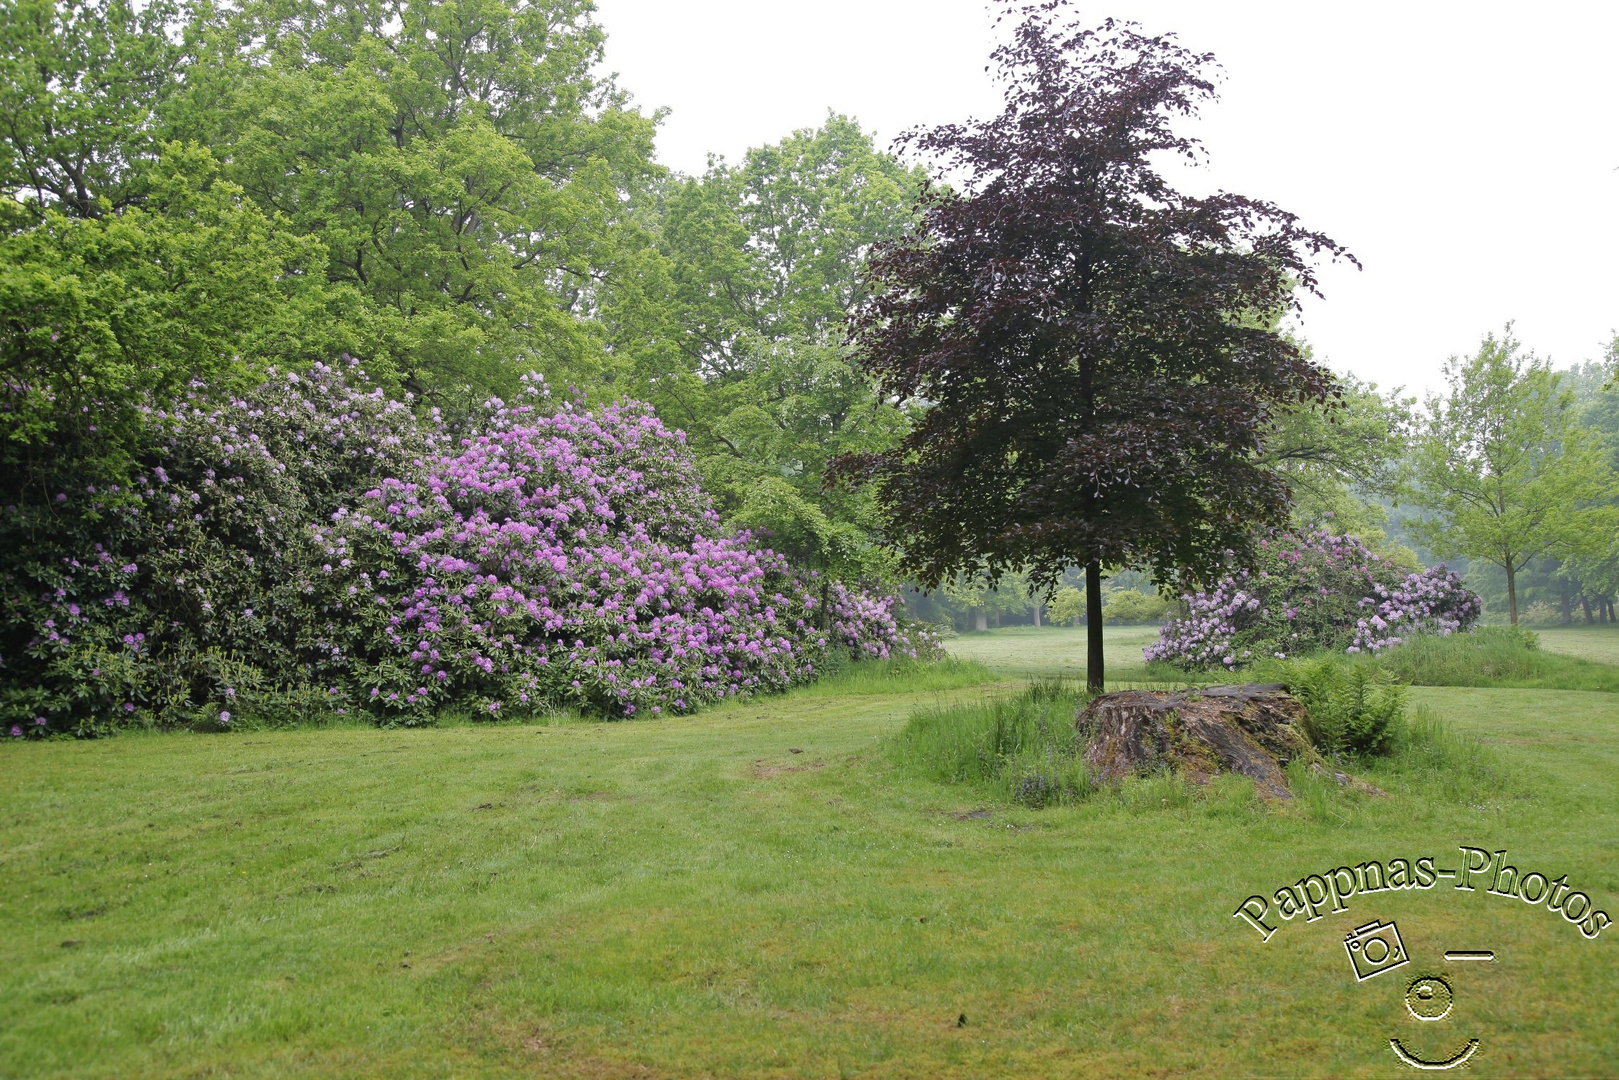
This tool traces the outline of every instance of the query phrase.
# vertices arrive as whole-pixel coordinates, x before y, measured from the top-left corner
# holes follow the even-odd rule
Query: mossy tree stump
[[[1261,797],[1290,800],[1284,769],[1292,761],[1302,761],[1335,777],[1341,784],[1369,787],[1331,769],[1305,737],[1306,708],[1280,684],[1251,684],[1236,686],[1219,686],[1181,692],[1125,691],[1101,695],[1088,702],[1075,721],[1081,737],[1089,739],[1082,758],[1095,780],[1116,783],[1126,776],[1172,772],[1204,785],[1218,773],[1231,772],[1251,777]]]

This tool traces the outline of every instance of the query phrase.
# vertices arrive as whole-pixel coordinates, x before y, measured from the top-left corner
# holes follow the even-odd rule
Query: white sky
[[[1132,18],[1153,32],[1174,31],[1188,47],[1215,53],[1226,73],[1221,97],[1189,131],[1207,143],[1209,166],[1176,179],[1189,192],[1223,188],[1274,202],[1349,247],[1366,267],[1323,268],[1325,301],[1308,301],[1301,329],[1321,358],[1386,387],[1437,388],[1444,358],[1474,349],[1482,333],[1515,319],[1519,339],[1560,366],[1599,356],[1619,317],[1619,3],[1545,0],[1537,4],[1274,0],[1116,0],[1082,7],[1087,19]],[[903,129],[997,113],[1001,99],[983,69],[991,43],[991,16],[978,0],[596,0],[608,40],[606,65],[643,108],[671,108],[659,137],[659,158],[675,170],[700,172],[710,151],[736,161],[747,147],[777,141],[793,129],[819,125],[829,109],[854,116],[885,145]]]

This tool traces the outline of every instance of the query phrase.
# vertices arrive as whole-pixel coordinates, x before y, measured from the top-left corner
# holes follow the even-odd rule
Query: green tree
[[[613,365],[594,320],[614,282],[634,271],[649,240],[635,224],[631,199],[661,173],[651,160],[655,118],[638,113],[610,80],[599,75],[604,37],[588,0],[250,0],[207,26],[214,62],[193,91],[170,106],[175,126],[208,138],[229,161],[228,176],[262,207],[282,215],[295,231],[322,240],[328,280],[365,298],[366,334],[410,389],[440,398],[508,389],[523,371],[542,369],[556,382],[587,386],[610,378]]]
[[[1135,588],[1116,587],[1110,583],[1103,583],[1102,617],[1105,624],[1140,624],[1160,621],[1169,609],[1168,601],[1160,595],[1143,592]],[[1053,625],[1077,625],[1088,616],[1086,590],[1069,585],[1058,587],[1053,596],[1048,612]]]
[[[1400,467],[1408,447],[1413,399],[1401,399],[1396,391],[1386,397],[1373,385],[1349,375],[1341,380],[1341,407],[1328,410],[1303,403],[1282,411],[1264,450],[1263,461],[1288,484],[1292,497],[1291,519],[1296,527],[1354,534],[1374,544],[1384,540],[1387,515],[1378,500],[1400,495]]]
[[[167,140],[157,112],[182,84],[179,76],[187,69],[186,51],[169,31],[186,13],[170,0],[130,3],[123,0],[0,0],[0,192],[31,195],[35,220],[50,206],[69,216],[99,217],[138,203],[146,193],[142,166],[155,161]]]
[[[1449,359],[1443,371],[1449,388],[1443,395],[1430,395],[1412,459],[1417,501],[1433,515],[1411,526],[1433,551],[1479,559],[1501,567],[1506,576],[1510,621],[1518,624],[1517,574],[1531,561],[1546,555],[1567,555],[1589,550],[1609,516],[1603,504],[1614,490],[1614,476],[1590,432],[1575,422],[1573,395],[1544,360],[1523,354],[1509,324],[1501,337],[1486,335],[1474,357]]]
[[[624,319],[615,348],[636,356],[639,393],[654,403],[661,416],[687,430],[704,476],[728,521],[770,531],[777,545],[802,563],[846,575],[885,575],[889,561],[871,537],[879,524],[869,494],[823,488],[826,463],[840,453],[886,448],[898,440],[908,422],[901,410],[881,406],[869,379],[850,363],[841,339],[847,312],[864,297],[859,268],[871,247],[905,232],[923,176],[877,150],[855,121],[834,114],[819,129],[798,131],[774,145],[749,150],[737,166],[714,160],[704,175],[671,183],[658,221],[665,290]]]
[[[1069,585],[1065,585],[1058,588],[1052,596],[1047,612],[1053,625],[1078,625],[1085,618],[1088,608],[1086,593],[1084,589]]]
[[[343,350],[364,358],[374,373],[441,400],[509,389],[523,370],[542,369],[557,383],[595,391],[609,384],[619,364],[597,317],[621,289],[633,294],[657,254],[642,216],[660,170],[650,159],[656,117],[642,115],[598,68],[604,39],[587,0],[249,0],[216,6],[204,0],[0,1],[0,186],[23,197],[24,214],[7,216],[8,229],[47,228],[47,215],[97,219],[145,208],[155,196],[164,148],[177,143],[210,147],[221,173],[281,234],[311,239],[323,257],[299,270],[323,282],[318,318],[328,358]],[[163,213],[164,228],[187,229],[186,220]]]
[[[84,473],[75,482],[113,480],[136,444],[144,402],[168,399],[193,379],[229,384],[245,376],[241,355],[277,354],[308,358],[329,355],[323,319],[325,299],[318,278],[323,256],[316,243],[292,234],[217,175],[217,167],[207,150],[171,144],[146,176],[144,205],[90,216],[70,216],[54,204],[13,203],[0,210],[0,294],[0,397],[6,417],[4,454],[7,497],[44,499],[54,493],[38,487],[64,471]]]
[[[984,578],[962,576],[944,583],[940,590],[948,604],[965,613],[970,620],[972,630],[981,632],[988,630],[988,620],[991,615],[1021,614],[1029,609],[1031,601],[1025,582],[1020,575],[1005,575],[997,582],[992,584]]]

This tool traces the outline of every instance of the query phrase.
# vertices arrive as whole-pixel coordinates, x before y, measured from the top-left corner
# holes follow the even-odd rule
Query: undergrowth
[[[1427,706],[1418,706],[1396,727],[1396,740],[1389,756],[1368,764],[1378,785],[1422,790],[1444,801],[1474,804],[1517,793],[1522,785],[1515,780],[1498,754],[1481,740],[1458,732]]]
[[[1013,802],[1032,807],[1078,802],[1091,792],[1092,785],[1079,757],[1083,747],[1074,730],[1075,712],[1088,697],[1081,686],[1063,679],[1036,681],[1016,695],[917,710],[889,745],[896,763],[939,782],[976,786]]]

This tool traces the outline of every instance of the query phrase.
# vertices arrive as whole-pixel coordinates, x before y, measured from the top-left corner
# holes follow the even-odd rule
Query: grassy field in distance
[[[1085,673],[1086,631],[1084,627],[1049,627],[1015,626],[961,634],[946,641],[944,645],[951,656],[980,662],[994,671],[1008,676],[1065,677],[1083,679]],[[1141,650],[1160,635],[1158,626],[1105,626],[1104,657],[1109,681],[1138,681],[1149,678]]]
[[[1016,626],[960,635],[944,643],[951,656],[979,662],[996,672],[1007,676],[1083,678],[1085,673],[1086,631],[1084,627],[1048,627]],[[1578,626],[1535,629],[1544,652],[1619,666],[1619,626]],[[1158,626],[1114,626],[1105,627],[1105,656],[1108,683],[1162,680],[1163,672],[1147,673],[1141,650],[1158,637]]]
[[[1533,628],[1540,639],[1542,650],[1603,663],[1619,665],[1619,625],[1596,625],[1588,626],[1578,624],[1568,627]]]
[[[1418,687],[1412,699],[1492,744],[1511,780],[1475,803],[1372,774],[1388,798],[1337,797],[1267,809],[1236,788],[1194,799],[1144,784],[1076,806],[1027,811],[896,771],[883,748],[913,709],[956,696],[1006,692],[1006,684],[963,685],[960,673],[915,693],[873,693],[861,679],[672,720],[380,731],[360,727],[207,735],[132,735],[93,743],[0,744],[0,906],[1,1076],[941,1077],[1181,1074],[1402,1075],[1387,1042],[1396,1034],[1437,1055],[1468,1036],[1481,1039],[1474,1075],[1606,1074],[1619,1052],[1609,1006],[1619,986],[1612,931],[1593,942],[1545,908],[1448,888],[1361,899],[1313,924],[1284,923],[1269,943],[1231,914],[1245,897],[1362,860],[1432,856],[1450,868],[1462,843],[1507,852],[1522,870],[1563,875],[1610,911],[1619,901],[1619,708],[1609,693]],[[1495,949],[1500,962],[1457,972],[1454,1023],[1420,1026],[1404,1012],[1404,975],[1353,980],[1343,936],[1371,919],[1396,920],[1417,966],[1434,967],[1444,949]],[[1052,633],[1004,636],[1028,651]]]

